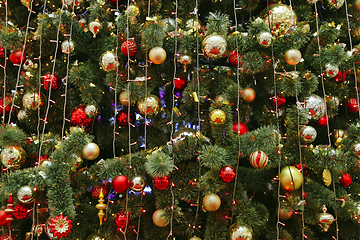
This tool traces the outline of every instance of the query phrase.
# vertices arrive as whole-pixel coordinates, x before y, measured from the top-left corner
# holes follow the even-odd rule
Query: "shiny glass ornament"
[[[28,186],[24,186],[20,187],[17,193],[17,199],[22,203],[23,203],[27,204],[32,202],[34,197],[34,192],[32,187]]]
[[[184,54],[185,55],[181,55],[177,60],[177,62],[183,66],[184,68],[184,72],[188,71],[187,70],[187,67],[193,63],[193,58],[191,56]]]
[[[124,41],[121,46],[121,50],[124,55],[127,56],[131,57],[135,55],[137,52],[137,45],[134,41],[128,40],[129,41]]]
[[[14,170],[19,169],[22,163],[25,162],[26,158],[26,153],[24,149],[22,147],[18,146],[8,146],[2,149],[0,157],[1,157],[1,161],[4,166],[5,167],[10,170]]]
[[[5,113],[9,113],[11,109],[12,103],[12,97],[10,96],[7,96],[0,98],[0,114],[3,114],[4,109],[5,111]]]
[[[317,136],[317,132],[316,129],[311,126],[305,126],[301,128],[300,133],[300,137],[303,142],[307,143],[311,143],[315,140]]]
[[[303,177],[296,167],[291,166],[287,166],[283,168],[282,169],[280,175],[280,182],[281,188],[287,191],[294,191],[298,189],[299,189],[303,182]]]
[[[338,74],[339,70],[338,66],[336,65],[330,64],[326,64],[325,67],[325,71],[327,76],[330,77],[334,77]]]
[[[287,51],[286,52],[284,57],[287,64],[292,65],[297,65],[300,61],[302,57],[301,52],[299,50],[295,49],[291,49]]]
[[[325,212],[327,211],[327,209],[324,205],[322,209],[323,213],[318,214],[318,222],[322,231],[327,232],[330,226],[333,222],[334,221],[334,217],[330,214]]]
[[[95,21],[89,23],[89,28],[90,32],[94,33],[93,34],[93,38],[96,38],[96,36],[99,31],[102,27],[102,25],[97,18]]]
[[[236,173],[233,167],[229,166],[224,166],[226,167],[221,168],[219,172],[219,176],[224,182],[228,183],[230,182],[235,178],[236,174]]]
[[[251,103],[255,100],[256,94],[255,90],[253,88],[248,87],[244,88],[241,92],[240,90],[240,94],[242,98],[242,100],[246,103]]]
[[[95,105],[91,104],[87,105],[86,105],[84,110],[87,117],[92,118],[96,117],[98,113],[98,109]]]
[[[149,53],[149,58],[151,62],[155,64],[159,64],[163,63],[166,59],[166,52],[163,48],[159,47],[155,47],[151,49]]]
[[[272,34],[268,32],[261,32],[257,37],[258,44],[262,47],[267,48],[270,46],[271,46],[272,42]]]
[[[74,45],[73,41],[68,40],[64,40],[66,41],[63,41],[61,45],[61,49],[63,53],[68,54],[72,53],[74,50]]]
[[[115,53],[111,51],[106,51],[108,52],[103,53],[101,57],[100,58],[100,64],[102,69],[109,72],[109,71],[113,71],[117,69],[119,65],[118,59]]]
[[[287,5],[283,4],[273,4],[266,8],[261,12],[261,13],[262,18],[265,22],[269,26],[272,33],[277,36],[281,36],[290,32],[290,28],[295,25],[297,24],[297,17],[295,13],[291,7]]]
[[[85,145],[82,151],[82,155],[85,159],[89,160],[93,160],[97,158],[99,156],[100,152],[100,150],[97,144],[93,143],[89,143]]]
[[[325,103],[323,99],[317,95],[313,94],[311,94],[304,99],[304,107],[307,112],[309,118],[313,120],[317,120],[321,118],[325,113]]]
[[[322,175],[322,179],[325,185],[326,187],[327,185],[327,187],[331,185],[332,181],[332,176],[330,170],[326,169],[324,169]]]
[[[260,150],[253,152],[250,156],[250,162],[253,167],[257,168],[261,168],[266,167],[266,166],[268,163],[268,157],[266,153]]]
[[[114,220],[115,222],[115,226],[117,227],[117,231],[120,232],[124,231],[126,227],[127,225],[128,227],[129,221],[129,216],[127,216],[128,214],[123,213],[125,212],[118,212],[115,216]]]
[[[219,209],[221,205],[221,200],[219,196],[217,194],[213,193],[208,193],[210,194],[205,195],[202,202],[204,207],[207,211],[215,211]]]
[[[150,94],[144,99],[139,100],[138,103],[138,110],[140,114],[145,115],[146,112],[146,116],[150,118],[155,116],[159,113],[160,109],[160,101],[158,97],[154,95]]]
[[[225,112],[220,109],[217,109],[213,110],[210,114],[210,123],[216,125],[221,125],[225,123],[226,121],[226,116]]]
[[[40,106],[43,104],[42,101],[42,96],[35,92],[28,92],[24,94],[22,101],[22,103],[25,109],[30,110],[35,110]]]
[[[346,0],[328,0],[329,5],[333,8],[338,9],[342,7],[344,5],[345,1]]]
[[[202,43],[202,50],[206,57],[207,57],[214,60],[219,59],[226,57],[227,42],[226,42],[225,38],[220,35],[216,34],[211,34],[204,39]]]
[[[18,120],[21,121],[25,121],[27,119],[28,115],[26,111],[24,110],[20,110],[17,115]]]
[[[168,222],[166,218],[166,214],[165,210],[161,209],[156,210],[153,214],[152,219],[154,224],[159,227],[166,227],[164,226],[168,225]]]
[[[50,73],[46,73],[42,78],[42,85],[45,90],[49,90],[51,88],[52,91],[56,90],[60,88],[62,84],[62,80],[58,74],[54,73],[55,74]]]
[[[236,224],[235,224],[231,227],[230,232],[230,239],[233,240],[240,240],[238,239],[245,240],[252,240],[252,233],[251,229],[246,226],[239,226]]]
[[[153,181],[153,185],[157,190],[161,191],[165,190],[169,187],[170,183],[170,180],[168,176],[161,177],[155,176],[157,177],[154,177]]]
[[[129,97],[128,92],[129,91],[125,90],[121,92],[119,96],[119,99],[122,105],[127,106],[129,106],[129,101],[131,105],[134,105],[136,101],[135,100],[131,94],[130,92],[130,100]]]
[[[359,105],[358,102],[356,98],[349,98],[347,102],[347,107],[348,111],[352,113],[356,113],[359,109]]]
[[[140,175],[136,176],[135,176],[131,178],[130,183],[130,189],[136,192],[141,192],[145,187],[145,178],[142,176],[138,176]]]

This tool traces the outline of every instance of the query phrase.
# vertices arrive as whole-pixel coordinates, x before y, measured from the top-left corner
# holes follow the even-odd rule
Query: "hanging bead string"
[[[18,92],[19,84],[20,75],[22,64],[23,63],[22,60],[23,58],[26,45],[28,33],[30,28],[29,24],[30,22],[30,18],[32,13],[36,13],[32,10],[34,0],[31,0],[30,5],[30,10],[28,15],[26,28],[25,33],[24,40],[22,48],[21,61],[19,65],[18,70],[15,88],[13,92],[12,101],[10,110],[9,114],[8,123],[9,125],[11,121],[11,116],[13,109],[15,105],[15,98]],[[7,6],[6,4],[6,8],[7,10]],[[7,5],[7,2],[6,3]],[[5,95],[4,96],[5,98]]]
[[[327,120],[328,120],[328,115],[326,101],[325,85],[324,84],[323,71],[322,67],[321,50],[319,32],[319,19],[317,5],[315,1],[314,7],[315,7],[316,18],[317,36],[316,34],[318,47],[319,54],[320,66],[320,70],[322,86],[324,96],[325,106],[325,115]],[[336,240],[339,239],[339,229],[337,217],[336,202],[337,198],[336,196],[335,179],[333,179],[333,183],[334,201],[334,212],[335,216],[336,232]],[[331,144],[330,133],[329,122],[327,121],[327,130],[329,146],[330,148]]]
[[[3,104],[2,109],[3,107],[2,120],[3,124],[5,121],[5,108],[6,104],[5,103],[6,90],[6,86],[7,70],[6,72],[7,64],[7,50],[8,49],[4,48],[4,63],[3,68],[4,74],[3,97]],[[8,26],[8,4],[7,0],[5,0],[5,26],[6,30]]]
[[[173,182],[171,182],[170,191],[171,191],[172,199],[171,212],[170,227],[170,232],[167,237],[167,240],[169,240],[169,239],[173,234],[173,216],[175,201],[175,199],[173,191],[173,187],[175,186]]]

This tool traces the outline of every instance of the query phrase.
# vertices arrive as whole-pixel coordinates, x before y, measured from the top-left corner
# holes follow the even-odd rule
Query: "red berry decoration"
[[[93,187],[91,191],[91,194],[94,198],[99,199],[100,192],[102,191],[104,198],[108,193],[108,189],[106,184],[101,184],[103,185]]]
[[[161,191],[165,190],[169,187],[170,183],[169,177],[167,176],[161,177],[155,176],[157,177],[154,177],[153,181],[153,185],[157,190]]]
[[[130,120],[130,123],[133,124],[135,122],[136,118],[136,117],[135,113],[130,113],[130,117],[128,117],[128,109],[125,108],[125,109],[120,110],[117,115],[117,121],[120,126],[126,126],[128,124],[128,120]]]
[[[354,113],[358,111],[359,110],[359,106],[357,100],[354,98],[349,98],[347,104],[347,108],[349,112]]]
[[[352,182],[352,178],[350,174],[348,173],[343,173],[339,178],[340,184],[345,187],[348,187]]]
[[[232,181],[235,177],[236,174],[234,168],[230,166],[226,166],[222,168],[219,173],[219,176],[224,182],[228,183]]]
[[[7,213],[2,209],[0,211],[0,226],[6,226],[8,223],[7,219],[9,214]]]
[[[129,187],[129,180],[126,176],[122,175],[118,176],[113,180],[112,185],[113,189],[118,193],[122,193],[126,191]]]
[[[184,77],[180,76],[178,78],[177,76],[174,80],[174,82],[175,90],[179,92],[184,90],[184,89],[186,86],[186,79]]]
[[[242,65],[241,58],[244,56],[235,50],[233,51],[229,54],[229,58],[228,60],[230,64],[234,67],[237,67]]]
[[[42,79],[42,84],[45,90],[49,90],[51,87],[51,90],[56,90],[60,88],[62,84],[62,80],[59,75],[55,73],[53,75],[50,73],[48,73],[44,75]]]
[[[128,227],[129,221],[128,216],[126,216],[126,214],[122,212],[118,212],[120,213],[117,213],[114,219],[116,227],[117,227],[117,231],[119,232],[123,232],[126,227],[127,225]]]
[[[326,116],[325,115],[319,119],[316,123],[317,126],[319,127],[323,127],[327,126],[328,120]]]
[[[248,127],[243,123],[241,121],[238,125],[237,121],[235,124],[234,122],[232,129],[240,135],[242,135],[248,132],[249,132],[249,131]]]
[[[280,108],[285,105],[286,101],[285,97],[281,96],[283,95],[278,95],[276,96],[272,96],[270,99],[271,102],[274,107],[276,107],[276,103],[277,103],[277,107]]]
[[[122,43],[121,48],[122,53],[126,56],[132,57],[133,56],[137,53],[137,45],[134,41],[128,40],[130,41],[126,41]]]
[[[11,109],[12,102],[12,98],[7,96],[0,98],[0,114],[2,114],[5,107],[5,113],[9,113]]]
[[[16,205],[14,209],[15,209],[15,212],[13,214],[16,219],[21,220],[27,219],[31,215],[32,211],[32,206],[33,205],[29,204],[20,203]]]
[[[334,78],[335,82],[341,83],[345,82],[346,78],[346,72],[339,71],[338,73]]]
[[[88,117],[86,114],[85,109],[85,105],[81,105],[77,107],[71,112],[71,117],[70,121],[73,126],[88,127],[90,127],[93,122],[93,119]]]
[[[26,54],[20,50],[14,50],[16,51],[12,51],[9,58],[11,62],[15,65],[19,65],[23,63],[24,61],[25,63],[26,58]]]
[[[250,157],[250,162],[253,167],[257,168],[261,168],[265,167],[268,163],[268,157],[266,153],[262,151],[259,150],[252,153]]]

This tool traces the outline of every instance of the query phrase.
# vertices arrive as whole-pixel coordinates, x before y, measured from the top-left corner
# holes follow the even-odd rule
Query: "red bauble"
[[[349,112],[354,113],[358,111],[359,110],[359,106],[357,100],[354,98],[349,98],[347,104],[347,108]]]
[[[0,98],[0,114],[4,113],[3,112],[4,107],[5,109],[5,113],[9,113],[11,109],[12,102],[12,98],[7,96]]]
[[[26,58],[26,54],[24,53],[20,50],[14,50],[16,51],[12,51],[9,58],[11,62],[15,65],[19,65],[25,62]]]
[[[323,127],[327,126],[328,120],[326,116],[325,115],[319,119],[316,123],[317,126],[319,127]]]
[[[342,83],[346,80],[346,72],[339,71],[337,75],[335,77],[335,79],[334,77],[335,82]]]
[[[235,124],[234,122],[232,129],[240,135],[242,135],[248,132],[249,132],[249,131],[248,127],[243,123],[241,121],[238,125],[237,121]]]
[[[276,107],[276,101],[277,103],[277,107],[280,108],[285,105],[286,101],[285,97],[281,96],[283,95],[278,95],[276,96],[272,96],[270,99],[271,102],[274,107]]]
[[[170,183],[169,177],[167,176],[161,177],[155,176],[157,177],[154,177],[153,181],[153,185],[156,189],[161,191],[165,190],[169,187]]]
[[[99,196],[101,191],[101,189],[104,197],[108,194],[108,189],[106,184],[101,184],[103,185],[93,187],[91,191],[91,194],[94,198],[99,199]]]
[[[343,173],[339,178],[340,183],[342,186],[347,187],[352,183],[352,179],[351,175],[347,173]]]
[[[31,215],[32,211],[32,205],[30,204],[19,203],[14,207],[15,211],[13,214],[16,219],[21,220],[27,219]]]
[[[184,77],[180,76],[179,76],[175,78],[174,81],[175,90],[181,92],[179,91],[183,91],[186,86],[186,79]]]
[[[2,209],[0,211],[0,226],[6,226],[8,223],[9,222],[5,219],[7,218],[9,214],[7,213]]]
[[[219,176],[224,182],[228,183],[232,181],[235,177],[236,174],[234,168],[230,166],[226,166],[222,168],[219,173]]]
[[[237,67],[242,65],[241,59],[243,55],[238,52],[237,53],[235,49],[234,51],[233,51],[229,54],[229,58],[228,60],[229,62],[233,67]]]
[[[125,109],[120,110],[117,115],[117,121],[120,126],[126,126],[128,124],[128,120],[130,120],[130,123],[133,124],[135,122],[136,118],[136,117],[135,113],[130,113],[130,117],[128,119],[128,109],[125,108]]]
[[[118,193],[122,193],[126,191],[129,187],[129,180],[126,176],[122,175],[119,175],[113,180],[112,185],[113,189]]]
[[[128,227],[129,221],[128,216],[126,216],[126,214],[122,212],[118,212],[120,213],[117,213],[114,219],[116,227],[117,227],[117,231],[119,232],[123,232],[126,227],[127,225]]]
[[[56,90],[60,88],[62,84],[62,80],[59,75],[55,73],[53,75],[50,73],[48,73],[44,75],[42,79],[42,84],[45,90],[49,90],[50,87],[51,89],[52,90]]]
[[[5,49],[4,48],[0,46],[0,58],[5,58]],[[0,61],[1,61],[1,60],[0,59]]]
[[[126,41],[122,43],[121,48],[122,53],[126,56],[132,57],[133,56],[137,53],[137,45],[134,41],[128,40],[130,41]]]
[[[1,236],[0,235],[0,240],[15,240],[17,239],[13,236],[8,235],[10,234],[5,234]]]
[[[73,126],[88,127],[93,123],[93,119],[88,117],[85,112],[85,105],[81,105],[77,107],[71,112],[71,117],[70,121]]]

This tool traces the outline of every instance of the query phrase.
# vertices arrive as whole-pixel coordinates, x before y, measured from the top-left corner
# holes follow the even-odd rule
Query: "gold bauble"
[[[222,36],[215,33],[208,36],[203,40],[202,45],[202,50],[206,57],[216,60],[219,59],[226,57],[227,51],[227,44],[226,39]]]
[[[27,92],[29,93],[25,93],[22,100],[23,105],[26,110],[35,110],[39,108],[39,106],[42,106],[42,96],[35,92]]]
[[[221,125],[225,123],[226,119],[226,115],[224,111],[220,109],[217,109],[213,110],[210,114],[210,122],[215,125]]]
[[[160,101],[158,97],[154,95],[150,94],[144,99],[139,100],[138,103],[138,110],[140,114],[145,115],[145,111],[147,115],[149,118],[156,116],[159,113],[160,109]]]
[[[8,169],[10,170],[14,170],[19,169],[21,165],[26,159],[26,153],[22,147],[16,146],[6,146],[2,151],[0,155],[2,164]]]
[[[135,101],[135,100],[131,95],[130,93],[130,102],[129,99],[128,91],[125,90],[121,92],[119,98],[120,101],[122,105],[127,106],[129,106],[129,101],[131,105],[134,105]]]
[[[210,194],[205,195],[203,199],[203,204],[204,208],[208,211],[214,211],[218,210],[221,205],[221,201],[220,197],[216,194],[212,193],[208,193]]]
[[[292,49],[288,50],[285,54],[285,59],[286,63],[288,63],[290,65],[297,65],[300,61],[302,57],[302,56],[300,51],[296,49]]]
[[[283,4],[274,4],[264,9],[261,13],[261,15],[266,24],[270,27],[272,33],[277,36],[281,36],[285,34],[290,32],[290,28],[295,25],[297,24],[297,18],[295,13],[290,6]],[[269,15],[270,12],[270,17]]]
[[[97,144],[93,143],[87,143],[89,144],[85,145],[82,151],[82,155],[85,159],[89,160],[93,160],[97,158],[99,156],[100,150]]]
[[[151,61],[155,64],[159,64],[163,63],[166,59],[166,52],[163,48],[159,47],[155,47],[150,50],[149,55],[150,61]]]
[[[355,11],[356,11],[360,12],[360,0],[356,0],[354,3],[354,7]]]
[[[200,240],[202,239],[195,236],[189,239],[190,240]]]
[[[241,91],[240,92],[242,98],[245,103],[251,103],[255,100],[256,94],[255,90],[249,87],[248,87],[246,88],[245,88]]]
[[[110,51],[106,51],[108,52],[103,53],[101,57],[100,58],[100,64],[102,69],[106,71],[114,71],[118,68],[119,64],[118,59],[115,52]]]
[[[100,236],[102,235],[100,235],[96,233],[93,233],[89,235],[86,239],[87,240],[104,240],[107,238]]]
[[[165,210],[161,209],[156,210],[153,214],[152,219],[155,225],[159,227],[165,227],[168,223],[168,221],[167,221],[165,216],[166,214]]]
[[[280,177],[280,182],[281,188],[287,191],[292,191],[297,190],[301,186],[303,181],[303,177],[302,175],[296,167],[290,166],[286,166],[281,170]]]
[[[322,174],[322,178],[324,183],[327,187],[331,185],[332,180],[332,176],[330,170],[326,169],[324,169]]]
[[[230,240],[252,240],[252,233],[251,229],[246,226],[240,226],[236,224],[233,224],[230,229]]]

